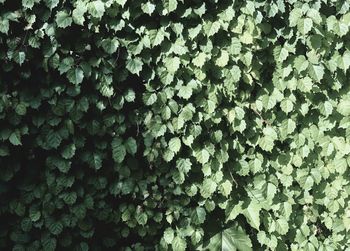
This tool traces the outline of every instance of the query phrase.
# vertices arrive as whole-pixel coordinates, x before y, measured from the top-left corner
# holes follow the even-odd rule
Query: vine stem
[[[235,184],[236,188],[238,187],[238,183],[237,182],[234,178],[231,171],[229,171],[230,175],[232,179]]]

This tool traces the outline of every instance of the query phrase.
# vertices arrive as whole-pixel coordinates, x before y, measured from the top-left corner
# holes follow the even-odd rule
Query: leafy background
[[[0,0],[0,197],[0,247],[4,250],[278,250],[347,250],[350,245],[349,167],[350,99],[349,81],[350,53],[350,3],[346,0],[229,1],[225,0],[190,1],[176,0],[149,1],[105,0]]]

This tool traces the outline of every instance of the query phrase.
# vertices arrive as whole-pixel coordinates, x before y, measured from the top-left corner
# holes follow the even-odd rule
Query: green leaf
[[[34,208],[30,208],[29,213],[29,215],[30,219],[34,222],[38,221],[41,217],[41,212],[38,210]]]
[[[149,2],[145,3],[142,3],[141,6],[142,11],[147,14],[151,16],[151,15],[154,11],[156,6],[153,4]]]
[[[178,236],[176,236],[173,241],[172,244],[172,249],[175,251],[185,251],[187,246],[185,239],[182,238]]]
[[[232,251],[236,250],[243,251],[252,251],[252,243],[249,237],[240,226],[235,225],[235,226],[223,230],[219,232],[209,239],[209,241],[200,246],[197,250],[224,251]]]
[[[25,8],[31,9],[33,8],[36,1],[34,0],[22,0],[22,6]]]
[[[53,223],[49,225],[49,231],[54,235],[58,235],[63,231],[63,227],[62,223],[58,222],[51,222]]]
[[[259,145],[262,149],[266,151],[271,152],[274,146],[274,140],[272,138],[265,136],[264,136],[259,139]]]
[[[306,56],[301,55],[296,58],[295,57],[294,63],[294,67],[297,71],[299,73],[307,69],[309,65],[309,63],[305,57]]]
[[[0,32],[6,34],[8,34],[9,28],[9,20],[5,18],[2,18],[0,15]]]
[[[255,200],[251,200],[247,208],[244,209],[242,213],[244,214],[247,219],[248,223],[254,228],[258,230],[259,230],[260,226],[260,212],[261,208],[259,204]]]
[[[140,213],[137,213],[136,215],[136,219],[139,224],[143,226],[146,225],[148,218],[147,214],[144,212]]]
[[[195,151],[195,157],[199,163],[204,164],[208,162],[210,156],[208,151],[206,149],[202,149],[198,151]]]
[[[283,111],[287,114],[291,112],[292,110],[293,112],[293,106],[294,108],[293,102],[289,99],[287,98],[282,101],[280,106],[281,106],[282,111]]]
[[[180,63],[180,59],[177,57],[169,57],[164,60],[166,69],[167,69],[167,71],[173,74],[179,69]]]
[[[296,128],[296,123],[291,119],[287,119],[283,121],[281,125],[280,130],[282,137],[284,138],[288,135],[292,133],[293,133]]]
[[[186,158],[186,159],[181,158],[177,160],[176,165],[176,166],[180,172],[184,173],[188,173],[190,171],[192,164],[190,160],[191,159]]]
[[[146,93],[143,97],[143,102],[148,106],[153,105],[157,100],[157,95],[154,93]]]
[[[220,67],[224,67],[228,64],[229,60],[229,55],[227,51],[223,50],[221,50],[221,54],[219,58],[218,57],[215,63],[216,65]]]
[[[116,137],[116,138],[113,139],[111,144],[112,148],[112,154],[113,160],[117,162],[118,163],[122,163],[126,155],[126,150],[125,146],[124,146],[121,138]]]
[[[24,63],[26,56],[24,52],[20,51],[20,53],[19,51],[16,57],[16,62],[20,65],[22,65]]]
[[[208,198],[216,191],[217,185],[212,179],[205,179],[201,187],[200,192],[203,198]]]
[[[324,103],[320,105],[320,111],[323,115],[327,116],[331,115],[333,111],[333,107],[331,103],[329,101],[325,101]]]
[[[276,221],[276,230],[280,235],[284,235],[287,234],[288,230],[289,230],[289,226],[287,221],[283,218],[281,218]]]
[[[9,142],[10,141],[12,145],[19,146],[17,145],[22,145],[20,137],[20,134],[16,132],[12,132],[9,138]]]
[[[232,188],[232,183],[230,181],[226,180],[225,182],[220,185],[220,192],[221,192],[223,196],[227,197],[231,194]]]
[[[169,162],[173,159],[175,154],[174,153],[174,152],[168,149],[164,151],[163,155],[163,159],[167,162]]]
[[[27,111],[26,105],[22,103],[20,103],[16,106],[15,111],[16,113],[21,116],[25,115]]]
[[[70,69],[67,73],[67,77],[70,82],[75,85],[81,84],[84,78],[84,73],[82,69],[78,68],[72,68],[74,69]]]
[[[62,139],[59,133],[58,132],[50,131],[52,132],[48,133],[47,138],[47,145],[51,148],[57,149],[58,147],[61,143]]]
[[[73,144],[68,144],[70,145],[66,145],[63,149],[63,150],[61,154],[64,159],[69,159],[73,157],[75,153],[76,149],[76,146]]]
[[[65,73],[69,70],[71,69],[74,64],[74,59],[71,57],[66,57],[68,58],[64,58],[60,63],[58,69],[60,73],[61,74]]]
[[[76,6],[72,13],[72,17],[74,22],[75,23],[79,25],[83,25],[85,21],[85,19],[84,15],[87,11],[88,10],[86,4],[84,2],[80,1],[78,1]]]
[[[206,59],[207,57],[205,53],[201,52],[192,60],[192,63],[196,66],[200,68],[203,67],[206,61]]]
[[[100,0],[95,0],[97,1],[93,1],[89,3],[88,4],[88,11],[92,17],[93,16],[94,18],[101,19],[103,16],[105,11],[105,7],[103,2]]]
[[[194,224],[199,225],[203,223],[204,223],[206,217],[206,213],[205,209],[201,207],[198,207],[194,209],[191,214],[191,220]]]
[[[164,232],[163,237],[165,241],[167,244],[171,244],[174,238],[174,230],[168,227]]]
[[[228,201],[227,208],[226,206],[225,212],[226,218],[225,222],[227,223],[228,221],[235,220],[237,216],[243,212],[242,205],[243,205],[243,201],[239,201],[238,203],[233,203],[232,201]]]
[[[133,74],[139,75],[139,74],[142,69],[143,63],[140,59],[136,58],[132,58],[134,59],[128,59],[127,61],[126,68]]]
[[[90,155],[89,162],[90,167],[94,168],[95,170],[99,170],[102,166],[102,158],[100,154],[94,153]]]
[[[57,6],[59,2],[59,0],[44,0],[45,3],[47,7],[51,10]]]
[[[168,146],[169,144],[169,149],[175,153],[178,153],[181,147],[181,142],[180,138],[176,137],[175,137],[170,140]]]
[[[349,116],[350,114],[350,100],[345,99],[341,99],[337,107],[337,111],[342,115],[345,116]]]
[[[163,41],[165,37],[165,32],[163,28],[159,28],[161,29],[154,29],[149,31],[149,37],[151,42],[153,46],[157,46],[161,44]]]
[[[192,95],[192,88],[190,86],[186,85],[187,86],[181,86],[179,89],[177,96],[178,96],[184,99],[188,100]]]
[[[162,0],[164,9],[163,10],[163,15],[165,15],[170,13],[176,10],[177,6],[178,5],[177,0]]]
[[[135,139],[131,137],[130,137],[126,140],[125,144],[126,150],[129,154],[135,155],[137,151],[137,144]]]
[[[274,56],[277,62],[281,62],[280,63],[286,60],[289,54],[289,51],[285,48],[279,46],[274,49]]]
[[[57,11],[56,18],[56,22],[58,27],[63,28],[69,27],[72,23],[72,17],[70,17],[70,15],[65,11],[59,11],[58,13]]]
[[[76,192],[67,192],[69,193],[64,193],[62,196],[63,201],[68,205],[72,205],[76,203],[77,199],[77,195]]]
[[[311,78],[318,82],[319,82],[323,79],[324,73],[324,66],[322,65],[316,65],[310,64],[309,67],[309,74]]]
[[[339,57],[338,64],[339,68],[343,70],[345,73],[350,66],[350,51],[346,50],[343,55],[344,56]]]
[[[127,1],[128,0],[115,0],[120,6],[124,7],[124,6]]]
[[[301,18],[297,23],[297,27],[299,32],[303,35],[305,35],[311,31],[313,24],[313,22],[311,18]]]
[[[135,92],[131,89],[127,89],[124,95],[125,100],[128,102],[134,102],[136,97],[135,94]]]
[[[219,31],[221,26],[219,21],[213,21],[215,22],[208,21],[204,26],[204,30],[207,36],[210,37],[214,35]]]
[[[49,238],[42,240],[42,242],[43,250],[48,251],[52,251],[56,250],[57,242],[55,238]]]
[[[176,185],[177,184],[183,184],[185,180],[185,176],[184,173],[183,173],[179,171],[174,170],[172,177],[172,178]]]
[[[118,40],[115,38],[111,39],[109,38],[105,39],[101,42],[103,48],[107,53],[111,54],[115,53],[117,51],[119,44]]]

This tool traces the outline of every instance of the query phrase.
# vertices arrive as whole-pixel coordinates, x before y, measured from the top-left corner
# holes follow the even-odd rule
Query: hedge
[[[346,0],[260,0],[252,1],[230,0],[147,0],[0,0],[0,250],[175,250],[244,251],[253,250],[350,250],[350,174],[349,170],[350,160],[350,2]]]

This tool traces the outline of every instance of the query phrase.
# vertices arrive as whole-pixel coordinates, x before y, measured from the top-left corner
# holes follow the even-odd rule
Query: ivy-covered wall
[[[0,0],[0,250],[175,250],[243,251],[256,250],[350,250],[350,211],[350,156],[350,2],[346,0],[262,0],[256,1],[224,0]]]

